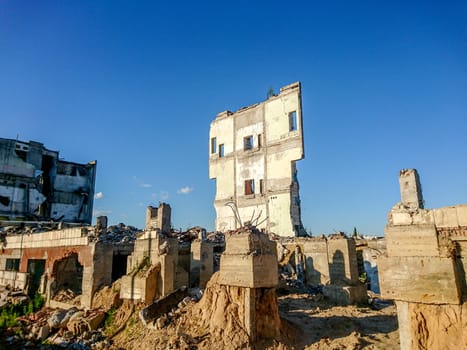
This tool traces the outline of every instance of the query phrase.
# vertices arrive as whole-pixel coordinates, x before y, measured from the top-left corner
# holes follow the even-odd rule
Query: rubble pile
[[[17,318],[19,325],[8,329],[0,330],[0,348],[41,348],[41,344],[48,344],[46,348],[99,349],[109,348],[111,341],[109,335],[119,327],[124,326],[133,312],[133,304],[126,304],[119,299],[119,279],[112,286],[103,288],[96,293],[93,303],[93,309],[87,310],[82,310],[75,306],[68,309],[58,308],[54,309],[45,307],[36,312]],[[5,300],[9,306],[18,303],[26,303],[30,299],[19,292],[3,291],[0,294],[3,305]],[[73,292],[64,290],[57,299],[67,300],[73,296]]]
[[[98,241],[103,242],[107,242],[115,244],[121,244],[134,242],[139,234],[143,231],[135,227],[130,225],[128,226],[122,223],[117,224],[119,225],[114,225],[110,226],[103,232],[98,235]]]
[[[75,305],[80,305],[80,295],[75,293],[74,291],[68,288],[69,289],[61,289],[55,293],[55,294],[52,299],[59,302],[69,303]]]
[[[23,291],[19,290],[12,290],[4,287],[0,287],[0,310],[5,307],[9,305],[20,305],[25,303],[29,301],[30,299],[28,296],[23,293]]]

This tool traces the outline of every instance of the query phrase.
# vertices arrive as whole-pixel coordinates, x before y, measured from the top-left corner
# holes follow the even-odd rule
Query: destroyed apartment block
[[[1,138],[0,146],[0,221],[60,221],[90,224],[92,219],[92,211],[96,169],[96,160],[85,164],[81,164],[64,161],[59,158],[59,152],[46,149],[42,143],[32,141],[28,142]]]
[[[304,158],[303,133],[301,101],[301,84],[297,82],[281,88],[279,94],[269,97],[266,101],[243,108],[235,112],[226,111],[219,114],[210,126],[209,161],[209,177],[216,180],[216,194],[214,204],[216,212],[216,230],[223,232],[241,227],[249,222],[261,229],[283,236],[306,236],[300,217],[300,201],[296,162]]]
[[[29,232],[25,230],[16,234],[7,234],[1,243],[0,260],[0,285],[23,290],[30,295],[37,293],[45,295],[47,306],[69,308],[72,303],[88,308],[92,307],[93,295],[99,289],[110,284],[126,272],[126,264],[128,255],[133,251],[133,240],[123,239],[121,243],[114,240],[118,236],[118,232],[107,232],[107,227],[102,227],[106,220],[98,218],[99,226],[71,227],[41,232]]]
[[[382,297],[395,300],[397,309],[401,350],[428,349],[467,349],[467,292],[465,272],[467,267],[467,204],[431,209],[424,209],[421,188],[417,171],[413,169],[400,171],[401,202],[392,208],[388,216],[388,224],[385,229],[385,235],[387,246],[387,255],[380,256],[378,261],[381,293]]]

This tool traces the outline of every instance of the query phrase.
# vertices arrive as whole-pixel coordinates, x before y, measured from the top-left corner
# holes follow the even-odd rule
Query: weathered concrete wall
[[[424,204],[421,185],[419,175],[416,169],[405,169],[400,171],[399,180],[401,196],[401,201],[409,207],[414,208],[423,208]]]
[[[209,158],[209,177],[216,180],[216,197],[214,203],[216,211],[216,230],[223,231],[238,228],[248,221],[256,219],[256,226],[284,236],[294,236],[304,232],[300,217],[300,203],[295,163],[304,157],[301,100],[300,82],[282,87],[279,95],[271,97],[264,102],[241,109],[234,113],[227,111],[220,113],[211,124],[210,131]],[[238,209],[239,219],[236,215],[226,203]]]
[[[327,238],[322,238],[296,238],[292,240],[289,238],[279,243],[278,249],[281,249],[283,254],[280,258],[279,265],[284,266],[290,263],[297,270],[295,253],[298,248],[303,257],[304,282],[307,284],[312,286],[328,284],[330,281]]]
[[[93,241],[88,234],[92,228],[77,227],[38,233],[14,235],[8,235],[0,256],[0,260],[5,263],[7,259],[20,259],[18,283],[23,283],[22,276],[27,273],[30,261],[43,261],[44,269],[39,290],[44,292],[47,284],[47,297],[49,302],[54,291],[51,287],[56,278],[54,270],[56,263],[68,257],[76,255],[77,260],[82,267],[81,304],[86,307],[90,307],[92,303],[92,296],[99,288],[111,284],[113,255],[113,245]],[[4,283],[0,279],[0,285]]]
[[[387,245],[387,256],[381,256],[378,261],[381,292],[383,297],[396,300],[398,314],[401,350],[428,349],[467,349],[467,310],[466,306],[467,292],[465,272],[467,268],[465,250],[467,239],[467,205],[454,206],[428,210],[413,205],[413,200],[408,200],[403,186],[408,186],[405,182],[405,173],[401,173],[401,186],[402,202],[396,205],[389,213],[385,234]]]
[[[23,290],[26,288],[28,279],[28,274],[15,271],[8,271],[0,270],[0,286],[9,286],[13,288],[17,288]]]
[[[358,283],[358,271],[355,241],[349,238],[339,238],[337,239],[328,239],[328,253],[330,276],[331,284],[342,285],[354,284]]]
[[[226,235],[226,248],[221,257],[220,268],[219,283],[232,286],[236,286],[252,288],[271,288],[276,286],[278,282],[277,255],[276,244],[269,240],[268,236],[264,234],[240,234],[234,233]]]
[[[171,238],[166,238],[157,231],[144,231],[144,234],[135,241],[135,246],[133,254],[128,257],[127,271],[127,275],[132,275],[146,259],[150,266],[160,266],[157,278],[157,290],[155,294],[156,297],[167,295],[176,289],[177,283],[178,251],[178,243],[177,239]],[[122,285],[121,298],[131,295],[132,292],[127,290],[127,287]],[[186,276],[178,279],[183,279],[187,285],[188,279],[188,274],[186,271]]]
[[[165,203],[161,203],[158,207],[148,206],[146,210],[146,230],[152,230],[159,229],[161,232],[166,233],[170,232],[171,226],[171,209],[170,205]]]
[[[89,242],[88,232],[87,228],[79,227],[74,228],[68,228],[61,230],[55,230],[46,232],[30,234],[12,235],[7,236],[5,247],[9,249],[43,248],[63,247],[74,246],[86,246]]]
[[[142,302],[146,304],[152,303],[157,298],[158,285],[158,276],[161,268],[161,264],[147,266],[143,271],[134,271],[134,273],[123,276],[121,282],[120,298],[125,299],[129,299]]]
[[[200,240],[196,240],[191,242],[191,250],[190,273],[190,287],[197,286],[204,288],[214,272],[214,259],[213,252],[214,244]]]

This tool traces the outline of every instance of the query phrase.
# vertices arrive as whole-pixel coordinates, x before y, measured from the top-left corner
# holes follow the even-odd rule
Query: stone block
[[[462,226],[467,227],[467,205],[458,205],[457,207],[456,205],[458,221],[459,226]]]
[[[419,302],[437,304],[459,304],[461,301],[461,297],[459,281],[457,280],[455,263],[451,258],[431,257],[394,257],[380,256],[378,260],[379,268],[379,279],[382,298],[413,302]]]
[[[367,285],[361,284],[353,286],[345,286],[327,285],[323,287],[323,295],[330,300],[336,303],[343,305],[348,305],[358,303],[367,303],[368,301],[366,286]]]
[[[197,241],[192,241],[191,246],[190,271],[190,286],[198,285],[203,289],[214,272],[213,244],[199,240],[195,240]]]
[[[396,226],[388,225],[385,229],[385,234],[388,256],[439,256],[438,240],[435,225],[404,225]]]
[[[458,227],[459,225],[457,217],[457,211],[456,207],[445,207],[437,209],[433,209],[433,211],[435,219],[435,223],[437,227],[442,227],[440,228],[449,227]]]
[[[138,300],[148,304],[153,302],[158,292],[158,277],[161,269],[161,265],[151,265],[147,270],[123,276],[121,280],[120,298],[125,299]]]
[[[219,282],[220,284],[243,287],[254,288],[271,288],[277,286],[278,282],[278,270],[277,259],[275,255],[237,255],[223,254],[221,257]]]
[[[233,233],[235,234],[226,235],[226,244],[225,253],[230,254],[247,255],[252,253],[259,254],[276,254],[276,244],[269,240],[268,236],[264,234],[251,234],[247,233],[239,234]]]
[[[411,225],[412,223],[412,217],[409,212],[391,212],[392,220],[392,224],[395,225]]]
[[[325,284],[329,282],[330,278],[328,255],[327,242],[326,240],[307,240],[300,242],[303,248],[303,253],[305,261],[305,280],[306,284],[311,285]]]
[[[330,239],[327,241],[328,247],[329,275],[332,284],[346,285],[359,283],[358,276],[358,270],[356,250],[355,242],[353,239],[341,238],[336,239]]]

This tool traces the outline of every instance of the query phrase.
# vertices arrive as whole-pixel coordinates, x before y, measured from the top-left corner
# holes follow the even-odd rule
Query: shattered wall
[[[15,282],[17,286],[23,289],[27,288],[31,295],[37,292],[46,294],[48,304],[52,306],[54,297],[63,290],[71,290],[74,294],[81,295],[81,305],[87,307],[91,306],[94,293],[103,286],[110,285],[112,278],[114,244],[98,240],[96,235],[97,231],[92,227],[74,227],[60,230],[54,230],[36,233],[25,233],[6,235],[0,254],[0,285],[13,285],[11,279]],[[7,266],[8,260],[19,260],[17,271],[8,271]]]
[[[161,232],[166,233],[170,232],[171,226],[171,208],[169,204],[165,203],[160,203],[159,207],[148,206],[146,210],[146,230],[150,230],[159,229]]]
[[[122,277],[121,298],[143,301],[147,303],[151,302],[156,298],[169,294],[176,289],[176,279],[178,263],[178,243],[177,239],[164,237],[160,232],[153,230],[145,231],[135,242],[134,253],[128,257],[127,274]],[[147,284],[154,285],[154,295],[152,295],[152,300],[145,294],[136,290],[135,287],[142,291],[146,289]],[[139,271],[156,271],[154,266],[159,266],[156,273],[139,273]],[[187,286],[188,280],[185,284]]]
[[[335,302],[346,305],[354,303],[361,303],[367,301],[366,285],[359,281],[359,271],[357,265],[357,252],[354,239],[340,234],[335,234],[328,237],[322,237],[286,239],[282,242],[278,242],[279,260],[279,265],[282,271],[293,272],[297,279],[310,286],[314,286],[323,285],[323,293],[326,297]]]
[[[64,161],[59,158],[59,152],[46,149],[42,144],[34,141],[26,142],[8,139],[0,139],[0,219],[7,220],[51,220],[91,224],[95,179],[96,165],[95,161],[84,164],[73,163]]]
[[[240,227],[250,220],[258,227],[285,236],[294,236],[303,235],[304,231],[300,216],[300,206],[299,189],[295,162],[304,158],[303,136],[300,83],[297,82],[281,88],[280,93],[261,103],[243,108],[234,113],[227,111],[218,114],[210,127],[209,162],[209,177],[216,180],[216,194],[214,205],[216,212],[216,229],[223,232]]]
[[[385,236],[387,244],[387,255],[380,257],[378,261],[381,293],[384,298],[394,299],[397,305],[401,350],[424,349],[467,349],[467,293],[465,273],[467,258],[467,205],[460,205],[428,210],[416,203],[423,203],[420,185],[411,187],[412,193],[402,194],[402,202],[395,205],[389,213],[388,218],[389,222],[385,229]],[[401,171],[401,177],[406,177],[407,170]],[[405,182],[401,179],[401,186]]]

